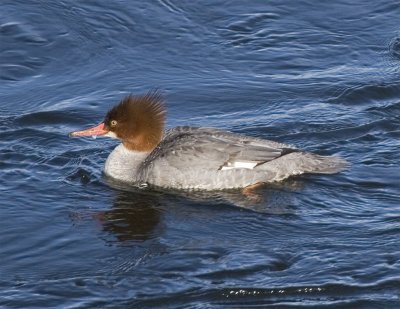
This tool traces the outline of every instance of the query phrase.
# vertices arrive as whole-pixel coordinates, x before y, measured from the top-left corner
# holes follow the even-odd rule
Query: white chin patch
[[[118,138],[116,134],[114,132],[110,131],[105,134],[103,135],[105,136],[117,139]]]

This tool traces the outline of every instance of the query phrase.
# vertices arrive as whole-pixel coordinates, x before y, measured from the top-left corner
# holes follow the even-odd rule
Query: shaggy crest
[[[105,128],[114,133],[117,138],[121,139],[125,147],[131,150],[138,151],[150,151],[154,149],[162,139],[164,127],[166,111],[165,113],[164,101],[161,95],[158,91],[152,91],[145,95],[139,96],[130,95],[121,100],[119,104],[113,107],[107,114],[104,121]]]

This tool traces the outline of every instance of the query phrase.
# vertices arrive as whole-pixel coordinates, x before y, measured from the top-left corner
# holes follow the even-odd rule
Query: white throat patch
[[[118,138],[116,134],[114,132],[110,131],[109,131],[105,134],[103,135],[105,136],[117,139]]]

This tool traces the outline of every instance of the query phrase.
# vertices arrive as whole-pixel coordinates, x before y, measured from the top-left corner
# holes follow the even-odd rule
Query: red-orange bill
[[[104,135],[108,133],[108,130],[105,129],[105,127],[104,123],[100,123],[99,125],[84,130],[71,132],[69,135],[73,137],[80,136],[97,136]]]

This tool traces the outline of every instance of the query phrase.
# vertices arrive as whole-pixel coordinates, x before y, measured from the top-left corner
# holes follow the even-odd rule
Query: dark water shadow
[[[160,202],[156,195],[143,194],[138,192],[118,191],[116,195],[111,209],[96,214],[99,223],[101,223],[102,230],[113,236],[113,239],[106,239],[109,241],[114,242],[115,240],[122,243],[133,242],[141,242],[156,237],[162,229],[160,225],[161,219],[160,220],[161,215],[159,206]]]
[[[85,225],[89,222],[93,222],[97,225],[101,232],[99,236],[109,245],[126,245],[139,244],[158,237],[163,232],[161,200],[158,195],[142,191],[139,189],[130,191],[124,190],[108,190],[113,195],[110,207],[94,210],[83,210],[73,211],[70,215],[73,225]],[[106,184],[100,181],[95,181],[91,184],[94,184],[100,189],[106,189]]]
[[[254,194],[250,197],[243,195],[240,190],[210,191],[194,191],[170,190],[148,187],[138,187],[103,177],[104,182],[100,180],[99,185],[111,187],[114,195],[110,209],[96,211],[89,214],[81,213],[74,213],[74,220],[89,217],[99,225],[102,232],[100,237],[109,245],[127,245],[138,244],[159,237],[163,232],[165,228],[163,221],[164,212],[182,214],[184,208],[185,215],[194,216],[204,215],[204,213],[215,212],[223,214],[230,212],[245,212],[269,215],[276,215],[291,216],[296,215],[297,195],[302,190],[303,182],[296,180],[291,180],[276,184],[270,184],[255,190]]]

